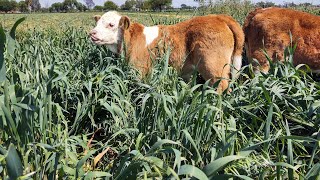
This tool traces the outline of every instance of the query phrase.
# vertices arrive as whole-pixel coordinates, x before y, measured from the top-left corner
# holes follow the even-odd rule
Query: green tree
[[[165,9],[172,4],[172,0],[148,0],[148,1],[150,4],[152,9],[154,10],[158,10],[163,11],[161,10]]]
[[[0,11],[8,12],[11,11],[15,10],[17,7],[17,2],[15,1],[4,0],[0,0]]]
[[[102,6],[96,5],[93,9],[97,11],[103,11],[104,10],[104,6]]]
[[[150,1],[144,1],[142,4],[141,9],[146,10],[150,10],[151,9],[151,5]]]
[[[181,4],[181,9],[192,9],[192,7],[185,4]]]
[[[118,8],[118,6],[112,1],[106,1],[104,4],[104,9],[107,10],[117,10]]]
[[[76,8],[78,3],[77,0],[64,0],[63,5],[63,10],[67,12],[72,11],[74,11]]]
[[[312,4],[307,2],[305,3],[300,3],[299,6],[309,7],[313,5]]]
[[[260,1],[262,2],[258,2],[254,5],[256,5],[256,7],[260,7],[264,8],[271,7],[275,6],[275,3],[271,2],[266,2]]]
[[[18,4],[15,0],[11,0],[10,3],[12,10],[17,10],[18,8]]]
[[[20,1],[17,6],[18,6],[18,10],[21,12],[28,12],[28,6],[25,1]]]
[[[138,8],[140,10],[144,8],[145,1],[143,0],[136,0],[136,8]]]
[[[88,7],[83,4],[78,2],[76,5],[76,8],[77,10],[82,12],[88,10]]]
[[[295,2],[292,2],[288,3],[284,3],[284,6],[287,7],[297,7],[297,4],[293,3]]]
[[[64,0],[63,4],[62,2],[63,10],[63,11],[67,12],[78,11],[84,11],[88,9],[84,4],[80,3],[76,0]]]
[[[137,1],[135,0],[126,0],[125,2],[121,7],[121,9],[126,10],[132,10],[132,8],[133,8],[137,5]]]
[[[53,3],[49,9],[50,12],[62,12],[64,10],[63,3],[57,2],[58,3]]]

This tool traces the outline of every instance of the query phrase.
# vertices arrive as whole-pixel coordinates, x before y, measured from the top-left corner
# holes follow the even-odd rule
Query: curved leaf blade
[[[22,176],[23,172],[23,169],[21,160],[16,150],[16,149],[13,144],[10,144],[9,149],[6,156],[6,167],[8,172],[9,178],[13,180],[18,178],[18,177]]]
[[[203,172],[209,177],[213,176],[214,175],[220,170],[226,166],[228,164],[233,161],[246,158],[246,157],[234,155],[230,156],[228,156],[220,158],[212,162],[206,166],[204,167]]]
[[[178,176],[179,175],[189,175],[198,179],[204,180],[208,180],[208,178],[206,174],[198,168],[194,166],[190,165],[183,165],[179,170]]]

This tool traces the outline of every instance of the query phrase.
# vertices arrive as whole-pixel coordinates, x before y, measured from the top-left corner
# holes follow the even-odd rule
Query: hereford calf
[[[284,60],[284,51],[286,47],[290,46],[291,41],[290,38],[290,31],[292,35],[293,44],[298,44],[294,54],[293,61],[294,65],[303,64],[307,64],[314,72],[320,72],[320,17],[303,12],[289,9],[278,8],[274,8],[257,9],[248,15],[245,21],[243,29],[245,33],[246,52],[249,60],[254,58],[259,62],[260,66],[253,64],[258,72],[259,71],[268,72],[269,68],[269,63],[262,50],[264,48],[269,57],[270,57],[274,60]]]
[[[234,66],[236,70],[240,70],[242,58],[241,56],[244,43],[244,34],[239,24],[229,16],[225,15],[211,15],[193,18],[189,20],[173,25],[162,25],[147,27],[138,23],[131,23],[128,17],[119,15],[116,11],[110,11],[101,16],[95,16],[97,23],[96,27],[90,32],[91,40],[96,44],[101,45],[105,45],[113,52],[119,54],[125,49],[128,61],[144,75],[149,72],[154,58],[162,55],[169,47],[171,50],[169,64],[180,71],[184,79],[188,80],[191,76],[195,68],[205,80],[211,79],[211,84],[220,79],[222,79],[219,85],[219,92],[225,90],[228,86],[228,80],[230,77],[230,63]],[[236,74],[236,71],[232,73]]]

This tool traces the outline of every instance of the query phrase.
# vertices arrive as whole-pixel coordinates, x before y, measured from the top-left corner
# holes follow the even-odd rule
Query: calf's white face
[[[93,42],[98,45],[113,45],[111,46],[117,45],[121,37],[121,30],[119,22],[120,24],[121,17],[117,12],[113,11],[109,11],[102,16],[95,16],[95,18],[97,22],[96,27],[90,31],[90,37]],[[109,49],[112,50],[112,48]]]

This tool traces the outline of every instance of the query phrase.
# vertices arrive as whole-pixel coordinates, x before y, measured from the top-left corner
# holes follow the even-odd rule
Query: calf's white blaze
[[[146,41],[146,46],[150,45],[159,35],[159,27],[157,26],[154,26],[150,27],[144,27],[143,34],[145,35]]]
[[[120,37],[119,32],[119,24],[121,17],[117,12],[113,11],[110,11],[106,13],[98,20],[96,27],[94,29],[96,32],[97,33],[93,36],[98,40],[94,42],[97,44],[102,45],[104,44],[109,45],[113,50],[115,45],[118,43]],[[114,27],[110,27],[111,24]]]

